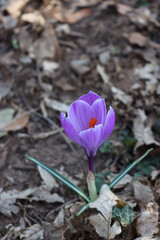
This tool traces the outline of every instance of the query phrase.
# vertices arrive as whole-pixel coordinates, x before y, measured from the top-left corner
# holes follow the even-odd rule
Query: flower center
[[[97,119],[93,118],[91,118],[90,122],[89,120],[88,128],[94,128],[96,123],[97,123]]]

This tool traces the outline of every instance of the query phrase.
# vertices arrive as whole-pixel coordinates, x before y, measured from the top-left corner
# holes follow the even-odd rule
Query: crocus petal
[[[82,100],[86,102],[91,106],[97,99],[102,98],[100,96],[95,93],[91,91],[89,91],[89,93],[85,95],[83,95],[78,99],[81,100]]]
[[[83,131],[84,130],[88,129],[88,125],[91,118],[90,112],[91,114],[90,106],[89,104],[83,101],[79,100],[75,102],[70,106],[68,113],[68,115],[72,122],[75,128],[79,132]]]
[[[93,104],[91,107],[91,118],[93,118],[97,119],[97,124],[95,125],[101,124],[102,122],[103,126],[105,124],[106,116],[106,108],[104,99],[100,98],[102,99],[97,99]]]
[[[104,127],[102,141],[102,143],[109,137],[112,132],[114,128],[115,122],[115,113],[112,107],[110,107],[110,111],[109,109],[107,116],[106,117],[106,121]]]
[[[101,124],[97,125],[96,124],[95,128],[88,129],[84,131],[80,132],[80,134],[79,134],[85,150],[88,156],[93,157],[91,156],[95,156],[99,147],[100,142],[102,137],[103,131],[103,125]]]
[[[61,123],[64,130],[68,136],[70,138],[75,142],[81,145],[81,140],[79,134],[79,133],[75,127],[73,126],[72,122],[69,117],[65,117],[65,113],[61,113],[60,118]]]

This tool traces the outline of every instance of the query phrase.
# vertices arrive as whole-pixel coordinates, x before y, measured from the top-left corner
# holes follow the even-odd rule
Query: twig
[[[20,89],[18,92],[20,97],[22,101],[22,102],[27,109],[28,110],[30,111],[34,109],[32,108],[31,107],[28,103],[22,91]],[[31,118],[37,127],[38,129],[42,131],[42,129],[39,125],[36,119],[31,115]]]
[[[66,142],[67,144],[71,149],[74,153],[78,153],[76,151],[68,139],[59,127],[54,121],[49,118],[44,116],[32,108],[27,101],[22,91],[19,91],[19,94],[23,103],[25,106],[29,111],[33,111],[34,114],[48,123],[52,126],[53,130],[55,130],[55,129],[59,132]],[[37,120],[36,122],[35,118],[32,118],[34,121],[36,125],[38,125]]]
[[[55,211],[59,211],[60,210],[68,204],[70,204],[75,202],[80,198],[76,197],[75,198],[63,204],[52,210],[52,211],[47,214],[47,218],[50,218],[51,214],[52,216]]]
[[[37,62],[36,69],[38,83],[41,89],[45,92],[50,96],[55,97],[54,93],[45,88],[43,84],[41,75],[38,63]]]

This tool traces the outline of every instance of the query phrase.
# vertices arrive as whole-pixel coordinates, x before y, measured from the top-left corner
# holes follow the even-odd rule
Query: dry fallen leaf
[[[138,32],[134,32],[130,34],[128,38],[130,43],[133,44],[135,44],[141,47],[143,47],[147,46],[148,41],[147,38],[140,33]]]
[[[99,3],[101,1],[99,0],[76,0],[78,1],[74,1],[72,6],[76,7],[74,8],[79,7],[92,6]]]
[[[134,192],[135,197],[138,201],[141,208],[141,215],[142,216],[138,217],[136,224],[136,229],[139,236],[146,237],[150,237],[152,238],[154,234],[159,232],[158,221],[159,217],[159,213],[158,212],[159,208],[157,204],[154,199],[153,193],[151,189],[148,185],[145,185],[138,181],[133,182]]]
[[[98,64],[97,66],[97,70],[100,75],[102,79],[105,84],[109,84],[109,80],[110,80],[108,75],[106,73],[104,67]]]
[[[105,65],[107,65],[105,64],[109,61],[110,57],[110,52],[109,51],[105,51],[101,53],[100,52],[99,59],[100,64]]]
[[[59,68],[59,64],[56,62],[45,60],[43,62],[43,70],[46,75],[49,75]]]
[[[117,222],[116,222],[111,226],[110,231],[107,227],[106,223],[106,219],[99,213],[94,215],[93,214],[90,218],[89,216],[90,223],[94,226],[95,230],[99,236],[104,238],[105,239],[115,239],[115,236],[120,234],[121,232],[121,227],[119,223]],[[108,231],[110,232],[108,237]]]
[[[135,9],[130,13],[128,15],[130,19],[132,22],[143,26],[147,26],[147,28],[149,24],[152,23],[158,27],[160,27],[160,23],[154,18],[152,13],[151,12],[149,8],[140,7],[140,8]]]
[[[155,199],[154,198],[151,188],[147,185],[145,185],[138,181],[134,181],[133,184],[134,190],[134,194],[135,198],[139,201],[140,205],[145,206],[150,202],[151,202]]]
[[[140,68],[135,68],[134,70],[134,74],[140,78],[141,79],[146,80],[146,90],[149,94],[152,93],[152,94],[157,90],[158,84],[158,79],[157,79],[160,73],[159,66],[157,64],[153,63],[151,64],[146,64],[144,67]]]
[[[125,15],[132,11],[134,9],[132,8],[131,7],[124,4],[116,3],[116,5],[117,9],[120,14]]]
[[[158,224],[159,216],[159,211],[158,213],[159,208],[157,204],[152,202],[151,202],[147,204],[146,207],[141,209],[142,212],[140,217],[137,219],[136,226],[137,234],[140,236],[144,237],[148,236],[149,237],[153,237],[153,235],[159,232],[159,222]]]
[[[92,208],[96,208],[99,213],[95,215],[94,215],[89,218],[91,223],[94,227],[96,232],[98,233],[100,237],[102,237],[106,239],[114,239],[115,236],[121,232],[121,228],[119,224],[117,222],[117,226],[113,225],[112,226],[111,228],[112,207],[116,205],[117,203],[118,198],[112,193],[107,185],[103,185],[100,191],[99,197],[98,197],[96,201],[89,203],[89,207]],[[113,229],[114,229],[114,233],[113,234]],[[113,238],[110,237],[112,236]]]
[[[53,59],[55,58],[57,53],[59,49],[59,47],[55,32],[51,25],[47,25],[47,26],[44,30],[41,37],[36,40],[33,44],[30,44],[29,51],[30,55],[32,58],[36,58],[36,59],[40,65],[44,58],[45,59]]]
[[[5,30],[10,30],[15,28],[17,24],[18,20],[17,22],[17,19],[16,19],[11,16],[2,16],[2,20],[3,24]]]
[[[49,189],[51,190],[53,187],[59,187],[59,186],[54,177],[46,171],[39,166],[38,165],[38,170],[40,174],[41,177],[48,188]]]
[[[3,201],[7,200],[8,201],[12,201],[16,199],[26,199],[32,201],[32,200],[37,201],[44,201],[50,203],[59,202],[63,203],[64,201],[62,197],[61,197],[56,193],[51,194],[49,189],[44,185],[41,185],[41,186],[33,188],[29,188],[25,190],[21,191],[19,191],[15,189],[9,191],[4,194],[6,195],[3,195]]]
[[[53,12],[53,17],[57,19],[59,21],[65,23],[73,24],[77,22],[86,17],[89,17],[91,14],[91,9],[87,8],[83,9],[82,9],[75,12],[66,10],[67,9],[62,9],[58,11]]]
[[[0,124],[0,130],[7,131],[16,131],[21,129],[27,125],[29,120],[29,114],[26,112],[22,110],[19,110],[19,111],[15,117],[11,120],[11,122],[3,124]]]
[[[44,239],[42,226],[39,224],[35,224],[25,229],[22,229],[20,235],[19,234],[20,238],[20,239],[29,240],[42,240]]]
[[[55,219],[53,223],[55,227],[62,227],[64,224],[64,220],[65,214],[64,216],[65,213],[63,207],[59,212]]]
[[[145,122],[147,118],[146,114],[145,114],[144,110],[140,109],[139,108],[136,112],[137,117],[134,119],[133,124],[133,133],[135,137],[137,140],[137,142],[134,148],[134,151],[136,151],[138,147],[139,147],[145,144],[148,145],[153,144],[160,145],[160,143],[155,140],[150,126],[146,126],[145,123]]]
[[[17,214],[19,211],[19,207],[15,205],[16,199],[17,198],[11,197],[11,196],[9,192],[6,192],[2,190],[4,189],[0,188],[0,212],[5,215],[9,217],[13,216],[12,215],[12,213]]]
[[[5,83],[6,82],[1,81],[0,84],[0,102],[2,99],[3,98],[6,96],[7,96],[11,89],[11,83],[10,85]]]
[[[115,239],[115,236],[120,234],[122,230],[121,231],[121,226],[120,225],[116,220],[111,227],[110,230],[109,240],[110,239]]]
[[[22,10],[25,6],[30,0],[14,0],[10,1],[10,2],[6,9],[13,17],[18,18],[20,15]]]
[[[40,24],[38,25],[44,26],[45,24],[45,20],[43,16],[37,11],[36,12],[30,13],[26,13],[22,14],[21,19],[21,20],[26,22]]]
[[[43,221],[44,237],[43,239],[48,240],[61,240],[68,239],[64,237],[64,234],[65,232],[68,228],[69,227],[65,225],[61,226],[54,226],[54,223],[46,221],[44,223]]]
[[[155,180],[160,173],[160,170],[155,169],[155,171],[154,169],[151,173],[151,180]]]
[[[61,112],[68,112],[69,106],[64,103],[60,102],[56,100],[50,99],[46,97],[45,96],[44,101],[47,107],[49,107],[53,109],[54,110]]]
[[[127,105],[127,106],[131,104],[133,100],[131,96],[127,94],[123,91],[113,86],[111,89],[112,93],[113,93],[113,97],[117,100],[121,101],[123,104]]]
[[[73,70],[78,74],[82,76],[83,75],[87,73],[91,70],[89,64],[90,66],[90,60],[87,56],[87,58],[75,59],[70,62],[70,65]]]

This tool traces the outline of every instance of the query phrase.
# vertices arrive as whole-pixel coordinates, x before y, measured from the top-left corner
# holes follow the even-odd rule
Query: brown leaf
[[[1,81],[0,84],[0,102],[2,98],[4,98],[7,94],[8,96],[9,91],[10,93],[11,86],[10,86],[4,82]]]
[[[74,8],[79,7],[92,6],[99,3],[101,1],[99,0],[75,0],[77,1],[73,1],[73,3],[72,7],[76,7]]]
[[[130,34],[128,38],[128,39],[131,44],[135,44],[141,47],[143,47],[147,46],[148,42],[147,38],[140,33],[136,32],[134,32]]]
[[[84,58],[80,59],[75,59],[70,62],[70,65],[73,70],[74,71],[78,74],[82,76],[83,75],[84,75],[90,71],[90,65],[89,67],[90,63],[90,59],[88,58]]]
[[[16,118],[13,118],[11,122],[7,124],[2,126],[0,124],[0,129],[4,131],[15,131],[21,129],[26,126],[29,120],[29,114],[26,112],[22,110],[20,110],[15,117]]]
[[[127,94],[123,91],[113,86],[111,89],[112,92],[115,99],[119,100],[119,101],[128,106],[129,105],[131,104],[133,100],[131,96]]]
[[[53,17],[57,19],[58,21],[66,23],[73,24],[77,22],[86,17],[89,17],[91,14],[91,10],[89,8],[85,8],[85,9],[80,10],[73,13],[70,12],[72,11],[68,11],[63,9],[63,11],[59,11],[58,13],[58,11],[53,14]]]
[[[121,227],[119,223],[117,222],[116,222],[112,225],[110,229],[109,230],[106,223],[106,219],[99,213],[97,214],[92,215],[89,219],[90,219],[90,223],[94,226],[95,230],[99,236],[104,238],[105,239],[115,239],[115,236],[120,234],[121,232]],[[109,232],[109,237],[108,234],[108,230]]]
[[[135,181],[133,184],[134,190],[134,194],[136,199],[139,201],[140,205],[145,206],[150,202],[154,201],[154,197],[152,191],[149,186],[143,184],[138,181]]]
[[[153,144],[160,145],[160,143],[155,140],[150,126],[146,126],[145,122],[147,118],[146,114],[145,114],[144,110],[140,109],[139,108],[136,112],[137,117],[134,119],[133,124],[133,133],[135,137],[137,140],[137,142],[134,148],[134,150],[135,152],[137,148],[145,144],[148,145]]]
[[[50,99],[47,97],[46,98],[45,96],[44,101],[47,107],[49,107],[53,109],[54,110],[61,112],[68,112],[69,106],[62,102],[56,100]]]
[[[30,0],[12,0],[7,8],[7,10],[13,17],[18,18],[20,15],[22,10],[25,6]]]
[[[147,204],[146,208],[141,209],[142,211],[142,212],[141,216],[137,219],[136,226],[137,233],[139,236],[148,237],[153,237],[153,235],[159,232],[158,222],[159,216],[158,210],[159,208],[157,204],[152,202],[151,202]]]
[[[56,36],[56,35],[52,26],[50,25],[46,27],[42,34],[42,36],[35,41],[33,45],[32,43],[29,49],[30,54],[36,58],[39,63],[40,65],[42,61],[44,59],[53,59],[57,56],[55,55],[58,54],[59,46]]]
[[[111,234],[112,232],[111,222],[112,212],[112,207],[117,204],[117,201],[118,199],[115,194],[112,193],[107,185],[103,185],[100,191],[100,194],[96,201],[90,203],[89,206],[90,208],[94,208],[101,212],[90,217],[90,221],[91,223],[94,227],[96,231],[99,235],[100,236],[106,239],[111,239],[115,237],[115,235],[119,234],[121,232],[121,228],[118,224],[116,227],[114,225],[114,230],[115,230],[113,235]]]
[[[116,5],[117,7],[118,12],[123,15],[124,15],[133,10],[131,7],[124,4],[117,3]]]
[[[36,11],[32,13],[25,13],[21,16],[21,20],[26,22],[40,24],[38,25],[44,26],[45,24],[45,20],[43,16],[37,11]]]
[[[147,26],[148,27],[151,23],[158,27],[160,27],[160,24],[155,18],[151,12],[149,8],[140,7],[140,8],[135,9],[130,13],[128,15],[131,21],[132,22],[138,25],[145,26]]]
[[[97,66],[97,68],[96,68],[102,79],[105,84],[109,84],[110,80],[109,77],[105,71],[105,68],[99,64]]]

